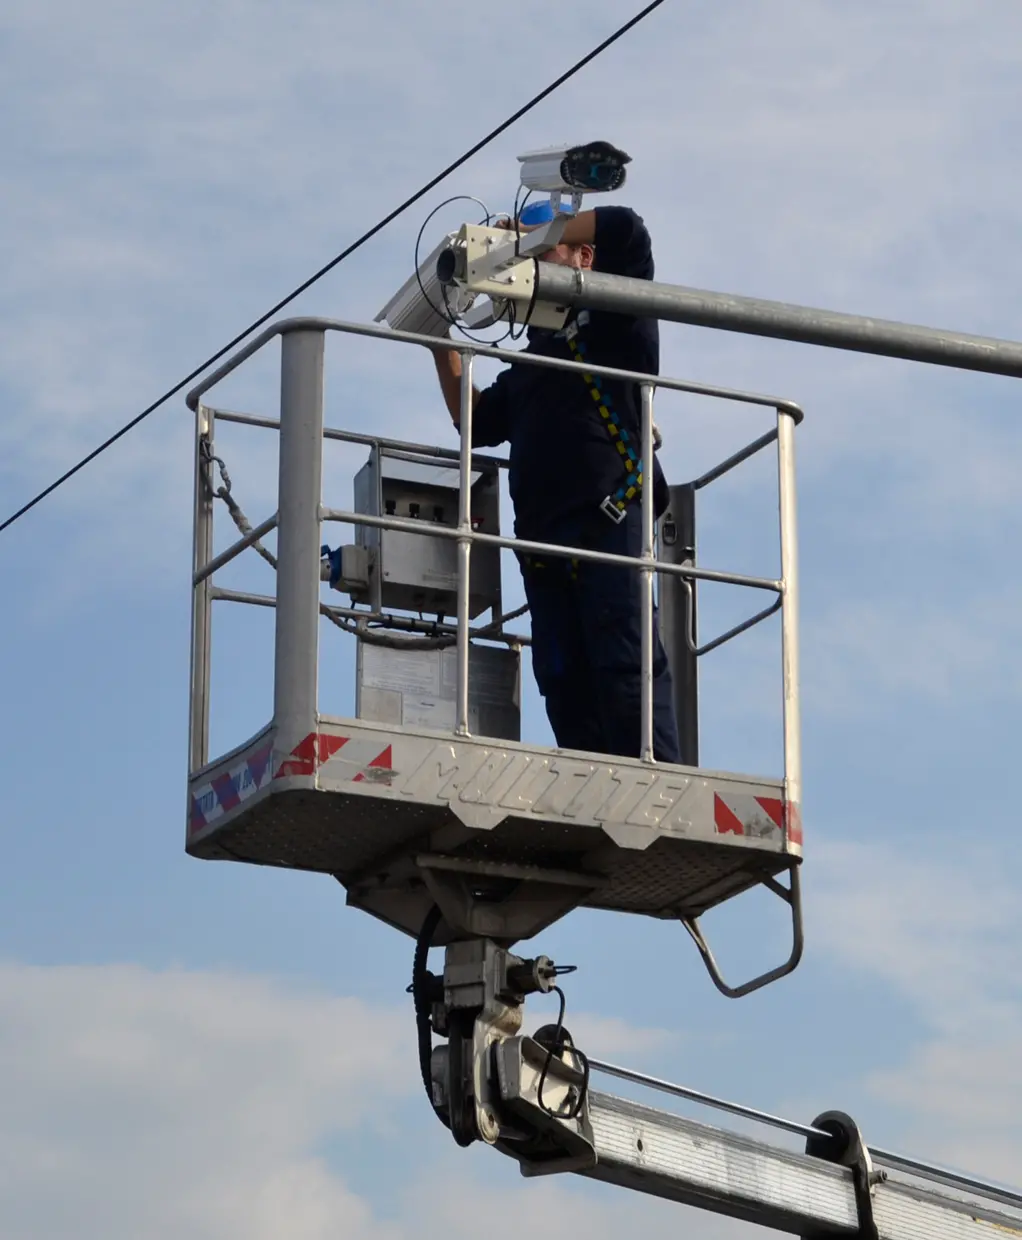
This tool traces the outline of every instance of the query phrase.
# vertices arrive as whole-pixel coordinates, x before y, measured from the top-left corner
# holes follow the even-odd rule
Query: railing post
[[[278,558],[275,642],[274,717],[278,747],[286,752],[316,730],[320,572],[320,514],[322,471],[324,331],[298,330],[282,334],[277,554]]]
[[[457,688],[456,733],[463,736],[469,735],[468,718],[469,686],[469,654],[471,534],[471,458],[473,389],[472,385],[473,353],[464,350],[460,355],[462,372],[461,377],[459,424],[460,436],[459,517],[457,607]]]
[[[204,569],[212,557],[213,539],[213,495],[209,473],[211,466],[204,451],[206,445],[212,446],[213,420],[209,410],[200,401],[196,407],[195,426],[193,550],[193,591],[191,629],[191,673],[189,715],[189,774],[203,767],[209,759],[209,729],[211,634],[211,582],[208,577],[194,584],[194,575]]]
[[[653,386],[649,383],[641,385],[642,447],[643,484],[641,494],[642,536],[642,555],[643,565],[640,572],[641,624],[641,730],[640,755],[643,762],[655,761],[653,734],[653,623],[654,613],[653,596],[654,574],[654,475],[653,424]]]
[[[383,577],[384,547],[386,530],[365,531],[374,537],[370,541],[375,550],[370,560],[370,603],[373,610],[381,613],[383,609]],[[377,515],[384,515],[383,478],[385,454],[379,442],[374,442],[370,449],[370,474],[374,486],[373,509]],[[360,651],[362,647],[361,638],[357,644]]]
[[[698,709],[698,657],[689,644],[689,635],[697,640],[696,609],[696,582],[673,574],[661,574],[659,578],[659,615],[660,629],[672,675],[674,705],[678,728],[681,764],[695,767],[699,765]],[[660,522],[658,557],[661,563],[696,565],[696,489],[692,483],[670,486],[670,503]]]
[[[787,411],[778,410],[779,513],[781,574],[784,590],[781,616],[785,801],[793,813],[800,813],[802,794],[802,766],[799,675],[799,578],[796,512],[795,447],[795,421]]]

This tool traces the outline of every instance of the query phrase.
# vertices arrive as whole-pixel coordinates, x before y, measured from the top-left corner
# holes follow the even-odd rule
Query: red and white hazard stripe
[[[392,745],[381,746],[380,741],[372,736],[348,737],[327,733],[309,733],[291,752],[275,772],[274,778],[300,775],[311,776],[320,770],[331,779],[357,782],[370,780],[389,783],[392,766]]]
[[[789,843],[800,846],[802,841],[801,821],[797,805],[786,804],[781,798],[729,792],[725,795],[714,792],[714,822],[717,833],[721,835],[731,834],[760,838],[779,832],[787,834]]]
[[[334,779],[349,780],[353,782],[371,781],[376,782],[389,782],[392,771],[392,744],[381,747],[380,740],[372,736],[351,737],[321,769],[324,775]]]

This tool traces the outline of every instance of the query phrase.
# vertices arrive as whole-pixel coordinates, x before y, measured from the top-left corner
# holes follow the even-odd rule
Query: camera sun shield
[[[609,192],[619,189],[624,185],[626,177],[625,167],[632,159],[625,152],[605,141],[597,141],[579,145],[553,147],[526,153],[518,157],[521,165],[521,185],[531,190],[552,193],[568,191],[574,194]]]

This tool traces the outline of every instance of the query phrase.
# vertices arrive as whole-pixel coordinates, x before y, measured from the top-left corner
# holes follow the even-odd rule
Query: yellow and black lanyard
[[[599,505],[601,512],[618,524],[624,519],[628,505],[641,491],[643,483],[643,464],[634,449],[631,435],[620,423],[610,395],[601,386],[601,379],[588,373],[583,373],[582,377],[597,407],[611,440],[615,443],[621,456],[625,471],[625,479],[615,492],[607,496]],[[579,325],[576,320],[565,329],[565,339],[575,361],[585,363],[585,342],[578,339]],[[533,568],[545,568],[545,561],[529,555],[525,560]],[[568,564],[569,575],[574,579],[577,575],[578,561],[573,557]]]
[[[620,487],[601,502],[600,510],[618,524],[624,519],[627,506],[641,491],[643,483],[643,463],[636,453],[628,430],[621,425],[609,393],[603,389],[601,378],[583,372],[583,379],[596,405],[609,435],[620,453],[625,471],[625,478]],[[578,322],[573,322],[565,331],[566,341],[574,359],[582,364],[585,360],[585,342],[578,339]]]

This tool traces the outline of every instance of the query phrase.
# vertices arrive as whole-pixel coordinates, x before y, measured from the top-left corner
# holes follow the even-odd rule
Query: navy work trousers
[[[637,757],[641,754],[641,609],[638,570],[601,563],[519,555],[531,617],[533,670],[559,748]],[[633,556],[641,554],[641,512],[636,503],[618,525],[600,512],[565,520],[536,540]],[[673,705],[671,674],[654,616],[653,686],[654,692],[654,756],[659,761],[680,763],[679,741]]]

